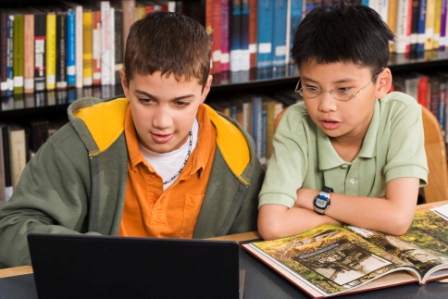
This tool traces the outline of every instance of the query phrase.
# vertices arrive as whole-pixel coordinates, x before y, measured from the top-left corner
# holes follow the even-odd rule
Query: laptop
[[[239,298],[239,244],[235,241],[226,241],[187,239],[168,239],[108,236],[74,235],[32,233],[27,236],[38,298],[233,298]]]

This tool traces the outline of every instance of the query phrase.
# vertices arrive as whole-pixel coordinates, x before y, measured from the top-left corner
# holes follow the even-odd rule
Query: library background
[[[192,17],[204,25],[213,42],[211,69],[213,85],[205,103],[237,120],[254,138],[257,154],[262,163],[267,164],[272,151],[273,123],[276,115],[286,107],[302,100],[293,91],[300,74],[290,58],[291,39],[295,29],[306,14],[316,6],[338,4],[339,0],[207,0],[173,1],[113,0],[109,1],[65,0],[53,1],[51,5],[45,0],[2,0],[0,4],[0,80],[1,88],[0,129],[0,206],[10,197],[26,163],[45,141],[59,128],[67,122],[66,110],[69,104],[79,97],[96,97],[106,99],[122,94],[118,72],[122,67],[125,43],[131,24],[153,10],[175,11]],[[369,6],[378,11],[397,38],[390,46],[392,54],[389,63],[394,78],[393,89],[409,93],[436,116],[444,133],[447,129],[446,110],[448,75],[447,0],[352,0],[347,2]]]

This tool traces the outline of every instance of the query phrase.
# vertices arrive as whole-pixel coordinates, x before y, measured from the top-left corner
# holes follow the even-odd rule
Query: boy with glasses
[[[211,88],[212,76],[209,75],[211,42],[202,25],[187,16],[166,12],[153,12],[132,25],[127,42],[121,79],[122,86],[126,97],[105,101],[93,98],[79,99],[68,107],[69,122],[50,138],[29,162],[12,197],[0,210],[0,262],[8,266],[30,264],[26,235],[31,232],[72,234],[76,233],[165,238],[205,238],[256,230],[258,196],[265,171],[256,157],[253,140],[237,123],[217,113],[203,103]]]
[[[411,224],[417,202],[419,188],[426,184],[428,170],[424,146],[421,109],[416,100],[405,94],[396,92],[388,93],[392,83],[391,71],[387,66],[389,58],[389,42],[395,38],[378,13],[366,6],[354,6],[344,3],[331,7],[320,7],[310,12],[296,29],[292,56],[299,68],[301,77],[295,90],[303,97],[304,102],[289,107],[282,117],[274,137],[274,149],[259,198],[258,230],[264,239],[278,238],[297,234],[323,224],[347,224],[397,235],[405,233]]]

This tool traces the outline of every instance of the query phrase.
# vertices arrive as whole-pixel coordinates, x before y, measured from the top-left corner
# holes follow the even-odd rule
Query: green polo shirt
[[[404,177],[415,177],[420,179],[420,186],[426,185],[428,169],[424,144],[424,137],[421,110],[415,99],[403,93],[393,92],[376,101],[373,116],[365,137],[362,147],[356,158],[351,162],[347,162],[340,158],[328,138],[311,119],[303,102],[289,107],[282,119],[275,134],[273,143],[274,151],[270,161],[259,197],[259,206],[266,204],[278,204],[292,207],[296,199],[296,191],[301,187],[321,190],[325,185],[333,188],[335,193],[359,196],[376,197],[385,197],[386,183],[392,179]]]

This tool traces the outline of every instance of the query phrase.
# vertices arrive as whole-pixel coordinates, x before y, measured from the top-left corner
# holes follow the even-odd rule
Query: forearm
[[[258,217],[258,231],[263,239],[275,239],[290,236],[301,233],[324,224],[334,224],[339,225],[340,223],[328,216],[323,215],[323,216],[317,214],[313,211],[297,207],[287,208],[286,206],[278,205],[268,205],[260,206]]]
[[[385,198],[374,198],[331,193],[331,204],[324,214],[341,222],[360,227],[397,235],[405,233],[411,224],[414,213],[418,195],[418,179],[410,178],[392,180],[388,185]],[[313,199],[319,190],[301,189],[297,191],[298,198],[294,206],[309,210],[313,210]]]

